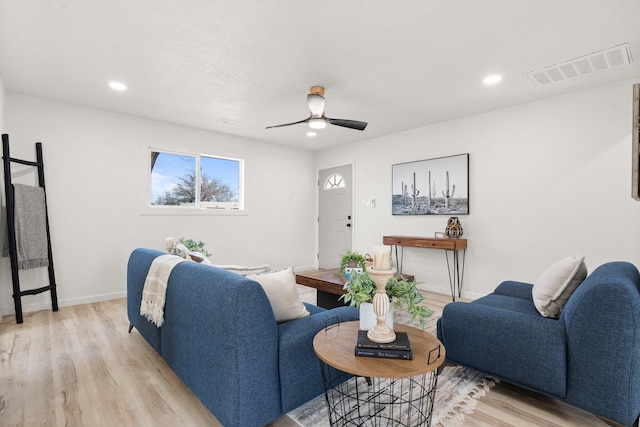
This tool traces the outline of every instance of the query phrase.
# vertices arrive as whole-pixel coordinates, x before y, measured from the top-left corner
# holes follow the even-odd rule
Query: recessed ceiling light
[[[493,85],[498,83],[502,80],[502,76],[500,75],[488,75],[483,81],[484,84],[487,85]]]
[[[124,84],[120,82],[113,81],[109,83],[110,88],[111,88],[118,91],[123,91],[127,89],[127,86]]]
[[[309,131],[305,134],[309,137],[314,137],[318,134],[317,133],[313,131]]]

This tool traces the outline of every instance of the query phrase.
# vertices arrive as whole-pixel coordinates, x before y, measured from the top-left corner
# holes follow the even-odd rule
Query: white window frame
[[[224,156],[153,147],[148,147],[145,153],[145,171],[146,177],[145,206],[142,213],[144,215],[224,215],[228,216],[243,215],[248,215],[245,204],[245,161],[242,159]],[[200,171],[201,157],[205,157],[235,161],[239,163],[238,198],[238,208],[224,208],[217,205],[201,206],[201,203],[214,203],[212,202],[200,202],[200,185],[196,185],[196,192],[195,197],[196,201],[194,206],[158,205],[151,204],[151,197],[152,175],[150,159],[152,152],[189,156],[195,157],[196,163],[196,172]],[[201,174],[196,173],[198,184]]]

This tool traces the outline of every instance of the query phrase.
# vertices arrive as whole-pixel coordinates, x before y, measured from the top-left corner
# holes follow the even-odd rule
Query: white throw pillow
[[[559,318],[561,312],[569,298],[578,286],[587,276],[587,268],[583,257],[576,255],[559,260],[546,269],[537,279],[533,285],[532,293],[534,304],[543,317]]]
[[[295,275],[291,267],[272,273],[245,276],[261,284],[271,304],[277,323],[300,318],[310,315],[299,296],[295,280]]]

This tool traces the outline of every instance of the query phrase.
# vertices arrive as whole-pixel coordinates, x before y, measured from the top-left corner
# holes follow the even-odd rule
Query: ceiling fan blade
[[[327,118],[327,120],[330,124],[348,128],[363,131],[367,127],[368,123],[366,122],[352,120],[342,119],[335,119]]]
[[[310,119],[310,117],[303,120],[291,123],[277,125],[271,126],[266,127],[265,129],[281,127],[284,127],[298,124],[303,123],[307,123]]]
[[[311,93],[307,95],[307,100],[308,106],[312,116],[317,117],[321,116],[324,111],[325,99],[322,95],[316,94]]]

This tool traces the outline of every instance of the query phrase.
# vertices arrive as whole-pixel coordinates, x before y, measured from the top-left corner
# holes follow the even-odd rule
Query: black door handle
[[[346,225],[347,227],[351,227],[351,223],[347,223]]]

